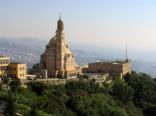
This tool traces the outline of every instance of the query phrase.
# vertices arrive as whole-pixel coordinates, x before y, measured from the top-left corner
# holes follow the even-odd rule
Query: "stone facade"
[[[12,78],[16,77],[20,79],[27,79],[27,65],[22,63],[18,63],[10,62],[10,57],[8,57],[0,56],[0,78],[7,77],[12,77]]]
[[[75,58],[75,57],[70,50],[65,40],[64,29],[64,24],[60,17],[60,19],[57,22],[57,26],[56,35],[52,38],[51,39],[46,47],[45,51],[41,56],[40,62],[42,67],[42,69],[46,69],[47,71],[48,77],[52,78],[59,77],[59,78],[62,77],[62,78],[77,75],[79,69],[77,68],[77,64]]]
[[[27,65],[22,63],[10,63],[8,69],[8,76],[12,77],[16,77],[22,80],[24,79],[25,81],[27,78]]]
[[[8,57],[0,56],[0,77],[7,77],[8,71],[7,69],[10,63],[10,58]]]
[[[115,77],[119,77],[121,78],[128,73],[131,73],[131,62],[130,60],[127,60],[123,61],[114,61],[98,62],[88,64],[88,67],[83,69],[83,72],[96,73],[109,73],[110,76]]]

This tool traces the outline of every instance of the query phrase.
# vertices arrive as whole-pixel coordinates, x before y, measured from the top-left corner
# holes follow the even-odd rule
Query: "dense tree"
[[[156,96],[156,81],[146,74],[132,72],[132,74],[127,75],[123,78],[126,80],[115,80],[109,84],[104,83],[102,87],[90,81],[86,81],[82,79],[79,81],[70,81],[63,85],[53,85],[46,83],[39,82],[35,82],[29,83],[27,88],[21,88],[18,80],[9,80],[10,85],[11,89],[8,91],[2,89],[0,92],[0,104],[3,100],[7,104],[5,110],[6,115],[18,113],[23,115],[32,116],[30,115],[45,116],[80,116],[78,115],[85,116],[123,116],[143,116],[143,113],[146,116],[155,116]]]
[[[39,96],[43,95],[44,92],[46,88],[46,85],[44,83],[40,82],[31,82],[33,83],[29,83],[28,86],[29,88]]]
[[[15,99],[14,95],[10,92],[6,93],[7,92],[1,92],[0,95],[0,103],[1,109],[3,106],[3,114],[6,116],[15,116],[16,109],[15,108]]]
[[[35,64],[32,66],[33,67],[28,70],[29,74],[40,74],[42,67],[41,69],[41,64],[39,63]]]
[[[123,103],[127,103],[132,100],[133,96],[133,89],[130,87],[125,83],[121,80],[116,80],[113,86],[113,95],[119,99],[123,101]]]
[[[4,84],[8,84],[9,82],[9,77],[2,77],[4,78],[0,78],[2,79],[2,83]]]
[[[12,81],[11,79],[9,86],[10,84],[11,91],[15,93],[17,92],[21,85],[21,83],[19,79],[17,78],[12,78]]]
[[[155,108],[156,104],[156,82],[148,75],[144,73],[138,73],[138,74],[134,72],[128,77],[126,77],[124,78],[128,78],[128,82],[126,79],[126,82],[129,86],[133,88],[134,92],[133,101],[136,106],[141,108],[142,110],[143,108],[143,113],[145,113],[145,114],[150,116],[152,115],[151,114],[146,112],[150,112],[154,110],[152,109]],[[154,116],[156,115],[156,114],[154,111],[155,114],[152,114]]]
[[[151,106],[153,107],[149,107],[143,110],[144,115],[147,116],[155,116],[156,114],[156,106]]]

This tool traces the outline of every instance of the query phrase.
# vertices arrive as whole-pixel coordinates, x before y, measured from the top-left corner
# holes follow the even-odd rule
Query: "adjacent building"
[[[47,77],[54,78],[56,77],[61,78],[59,77],[64,78],[75,76],[80,72],[80,70],[76,62],[75,57],[69,48],[65,40],[64,28],[64,24],[60,17],[60,19],[57,22],[57,28],[55,36],[51,38],[49,42],[46,46],[45,52],[41,55],[40,62],[42,66],[42,68],[45,72],[44,76],[46,73],[47,75]],[[48,71],[45,71],[46,70]]]
[[[8,57],[0,56],[0,77],[6,77],[8,73],[8,70],[7,70],[10,63],[10,58]]]
[[[102,73],[106,74],[104,73],[109,73],[110,76],[115,77],[119,77],[121,78],[128,73],[130,74],[131,72],[131,61],[127,59],[128,60],[122,61],[111,61],[97,62],[88,64],[88,67],[84,68],[83,67],[83,72],[94,73]]]
[[[8,76],[11,77],[16,77],[22,80],[25,79],[27,79],[27,68],[26,64],[20,63],[10,63],[8,69]]]
[[[0,76],[1,78],[6,77],[16,77],[20,79],[27,79],[27,65],[22,63],[16,63],[10,62],[10,57],[8,57],[0,56]]]

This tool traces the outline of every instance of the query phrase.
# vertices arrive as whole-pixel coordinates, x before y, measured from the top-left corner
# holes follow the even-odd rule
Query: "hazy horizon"
[[[22,38],[26,37],[31,38],[38,38],[43,39],[47,41],[55,35],[56,27],[56,21],[58,20],[60,11],[62,14],[62,19],[65,25],[65,36],[67,41],[72,43],[87,44],[97,46],[103,46],[115,48],[124,48],[127,43],[128,48],[134,50],[141,51],[139,50],[156,51],[156,45],[155,47],[156,39],[156,33],[153,31],[156,30],[156,17],[155,13],[156,9],[156,1],[152,0],[127,0],[129,1],[121,0],[109,0],[111,1],[103,0],[95,1],[87,0],[83,1],[81,0],[77,1],[69,0],[68,1],[62,0],[48,0],[44,1],[40,0],[26,1],[21,0],[15,0],[13,1],[8,0],[4,1],[0,1],[0,12],[1,16],[0,23],[0,36],[10,38]]]
[[[119,47],[103,46],[95,45],[91,44],[79,43],[68,41],[69,47],[71,50],[72,51],[79,50],[83,52],[88,52],[88,55],[89,53],[91,57],[93,54],[99,56],[103,56],[104,59],[109,60],[114,60],[119,59],[124,60],[126,56],[126,50],[125,46],[123,47]],[[132,60],[136,60],[141,62],[156,63],[156,56],[155,54],[156,50],[148,50],[130,49],[128,48],[127,50],[128,58]],[[18,44],[22,44],[27,46],[32,45],[34,45],[34,48],[41,48],[45,49],[46,45],[48,44],[49,40],[44,39],[30,38],[8,38],[0,37],[1,42],[8,41],[6,42],[11,42],[13,44],[17,43]],[[13,40],[15,41],[12,41]]]

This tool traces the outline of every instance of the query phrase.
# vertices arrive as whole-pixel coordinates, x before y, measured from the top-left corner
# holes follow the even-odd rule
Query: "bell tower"
[[[61,21],[61,16],[57,22],[57,32],[62,32],[64,29],[64,24],[62,20]]]
[[[64,24],[62,20],[61,21],[61,16],[57,22],[56,38],[56,69],[58,72],[59,73],[55,72],[58,73],[55,75],[64,75],[62,74],[64,71],[64,53],[65,55],[64,50],[65,39],[64,32]]]

